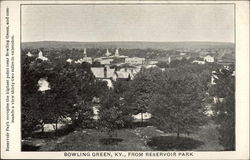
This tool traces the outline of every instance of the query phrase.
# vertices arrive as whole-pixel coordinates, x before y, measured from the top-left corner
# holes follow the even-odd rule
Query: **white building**
[[[113,63],[113,59],[109,58],[105,59],[103,59],[97,60],[103,65],[110,65],[111,63],[112,61]]]
[[[92,58],[91,57],[87,57],[87,55],[86,48],[84,49],[83,58],[76,61],[74,62],[77,63],[81,63],[86,62],[92,64]]]
[[[47,78],[40,78],[38,82],[38,88],[39,86],[38,91],[44,92],[51,89],[48,80],[47,82]]]
[[[211,63],[215,62],[214,61],[214,57],[213,57],[209,55],[208,55],[204,57],[204,61]]]
[[[132,115],[134,123],[135,122],[141,122],[143,119],[143,121],[147,121],[152,117],[151,113],[145,112],[147,113],[139,113],[135,115]]]
[[[171,62],[171,57],[169,55],[168,60],[169,65]]]
[[[134,65],[141,65],[145,63],[145,58],[142,58],[134,57],[132,58],[125,58],[125,63],[126,63]]]
[[[116,48],[115,55],[113,56],[118,57],[119,57],[119,50],[117,49]]]
[[[32,55],[29,51],[26,55],[29,57],[33,57],[33,53]]]
[[[44,56],[43,55],[42,51],[39,51],[37,59],[39,59],[43,61],[48,61],[48,58]]]
[[[111,54],[107,48],[105,55],[108,57],[112,55]]]
[[[99,79],[112,79],[115,75],[115,69],[112,69],[108,67],[91,67],[91,70],[95,77]]]
[[[199,60],[195,60],[191,63],[204,64],[205,64],[205,61]]]
[[[69,58],[70,59],[65,60],[67,61],[65,62],[72,63],[73,60]]]
[[[147,63],[150,65],[154,65],[158,63],[158,61],[154,60],[152,60]]]

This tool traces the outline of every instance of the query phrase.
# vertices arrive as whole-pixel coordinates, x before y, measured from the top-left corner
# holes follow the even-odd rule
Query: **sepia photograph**
[[[174,3],[170,4],[162,3],[128,3],[124,4],[114,3],[96,4],[87,3],[83,4],[21,4],[20,9],[20,41],[21,49],[20,67],[21,128],[21,152],[93,151],[236,151],[235,108],[236,73],[235,28],[235,4],[197,3]]]

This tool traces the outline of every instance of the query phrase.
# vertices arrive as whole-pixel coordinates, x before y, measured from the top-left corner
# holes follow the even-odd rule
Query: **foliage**
[[[131,113],[127,109],[124,102],[120,97],[119,95],[114,93],[113,91],[108,91],[110,92],[106,93],[106,96],[102,98],[101,102],[101,106],[99,111],[100,119],[100,121],[99,119],[101,129],[102,129],[108,132],[109,136],[112,137],[113,135],[113,131],[120,128],[124,126],[126,122],[131,120]]]
[[[45,123],[57,123],[63,119],[70,116],[73,121],[77,119],[82,120],[90,119],[92,115],[90,110],[91,105],[89,103],[92,99],[97,93],[94,89],[96,89],[95,83],[97,83],[90,69],[90,65],[88,63],[76,64],[63,63],[59,64],[53,64],[49,61],[41,61],[41,60],[28,57],[23,57],[22,64],[22,126],[23,130],[32,131],[37,124],[41,124],[42,128]],[[38,90],[38,82],[40,78],[46,78],[49,84],[50,89],[42,92]],[[85,117],[78,118],[80,115]]]
[[[232,70],[228,70],[224,69],[223,70],[217,71],[217,74],[218,78],[215,85],[211,87],[210,91],[213,96],[220,98],[224,98],[223,101],[220,101],[214,105],[213,112],[214,110],[214,118],[215,122],[219,125],[218,129],[220,136],[219,140],[221,145],[223,145],[225,150],[235,150],[235,79],[233,75],[232,77]]]
[[[187,150],[194,149],[198,147],[204,143],[200,142],[200,141],[185,137],[181,137],[177,139],[175,138],[177,137],[169,136],[160,136],[158,137],[152,137],[148,143],[147,144],[152,147],[153,147],[157,150],[165,151],[174,150],[182,151]]]
[[[181,69],[175,69],[173,70],[169,70],[164,73],[165,80],[163,83],[162,88],[159,92],[152,97],[152,111],[154,123],[160,128],[166,131],[176,133],[178,138],[180,133],[189,133],[194,131],[198,129],[198,127],[204,124],[206,118],[204,114],[203,98],[205,97],[205,93],[202,89],[202,85],[198,76],[191,72],[187,72]]]
[[[205,91],[203,85],[199,76],[190,69],[178,68],[170,68],[163,71],[157,68],[152,68],[148,69],[143,69],[135,78],[133,82],[131,82],[131,95],[129,98],[135,109],[137,113],[150,112],[153,116],[152,120],[155,125],[159,128],[164,130],[168,132],[172,132],[177,133],[177,137],[181,133],[188,133],[198,129],[198,127],[204,124],[205,120],[203,101],[203,99],[205,96]]]
[[[153,94],[157,93],[162,86],[161,85],[160,80],[162,80],[161,73],[162,75],[162,71],[160,69],[156,68],[150,68],[148,69],[142,68],[142,70],[136,75],[134,79],[131,83],[129,87],[130,92],[128,93],[126,97],[126,101],[134,108],[134,112],[135,114],[142,113],[149,111],[149,104],[150,98]]]

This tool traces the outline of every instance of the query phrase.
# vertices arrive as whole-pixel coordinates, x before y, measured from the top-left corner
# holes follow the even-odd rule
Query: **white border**
[[[64,159],[64,152],[20,152],[20,113],[20,102],[20,58],[20,4],[54,4],[56,3],[71,4],[75,3],[80,4],[93,3],[91,4],[106,3],[117,3],[121,4],[132,3],[155,3],[167,3],[165,4],[174,3],[235,3],[236,7],[236,151],[206,152],[193,152],[194,156],[192,157],[126,157],[126,159],[248,159],[249,157],[249,2],[247,1],[118,1],[53,1],[2,1],[1,4],[1,143],[1,158],[12,158],[35,159],[37,158],[42,159]],[[15,100],[15,126],[11,127],[11,140],[10,138],[11,151],[9,152],[4,151],[5,145],[5,133],[4,129],[5,121],[5,109],[4,96],[5,82],[4,71],[5,61],[4,57],[5,51],[5,35],[6,31],[5,26],[5,9],[8,5],[10,9],[10,35],[15,34],[15,93],[16,91]],[[67,159],[79,159],[83,158],[88,159],[117,159],[117,157],[67,157]],[[114,154],[116,152],[109,152]],[[94,151],[89,153],[95,153]]]

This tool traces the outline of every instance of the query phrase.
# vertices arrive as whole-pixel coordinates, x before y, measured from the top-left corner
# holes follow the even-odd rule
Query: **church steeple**
[[[107,48],[105,55],[108,56],[112,55],[111,54]]]
[[[115,54],[115,56],[119,56],[119,49],[116,49]]]
[[[84,51],[83,56],[86,57],[87,57],[86,48],[84,48]]]

